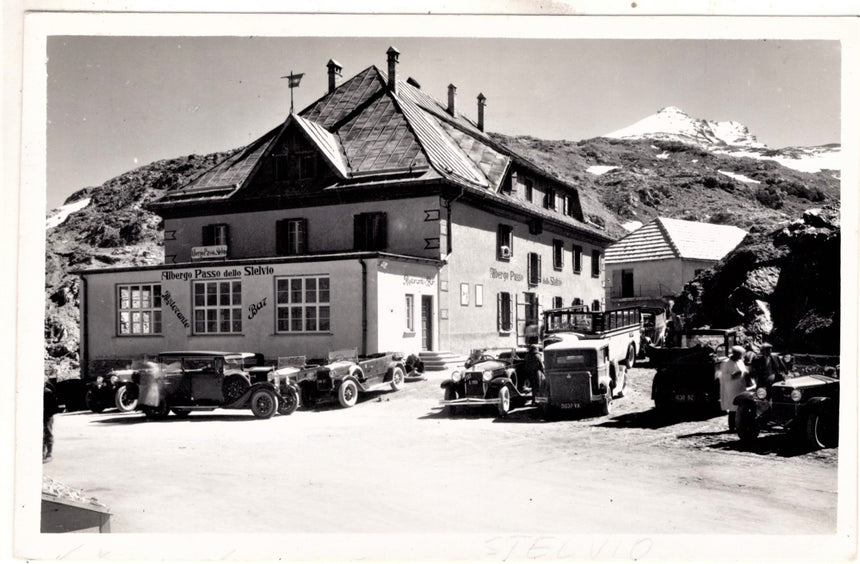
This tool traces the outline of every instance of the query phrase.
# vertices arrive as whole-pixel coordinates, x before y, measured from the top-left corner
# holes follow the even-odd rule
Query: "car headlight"
[[[116,384],[119,380],[118,376],[114,375],[113,374],[110,378],[110,383],[112,384]]]
[[[792,389],[790,393],[790,397],[794,402],[798,402],[800,401],[802,396],[802,392],[800,390],[796,389]]]
[[[492,379],[493,375],[494,374],[490,371],[484,371],[482,375],[483,379],[484,382],[488,382]]]
[[[767,391],[764,387],[759,387],[756,391],[756,397],[759,399],[765,399],[767,396]]]
[[[96,379],[96,384],[100,385],[103,384],[104,380],[104,377],[102,376],[98,376]]]
[[[462,378],[462,373],[459,371],[454,371],[451,376],[453,382],[459,382]]]

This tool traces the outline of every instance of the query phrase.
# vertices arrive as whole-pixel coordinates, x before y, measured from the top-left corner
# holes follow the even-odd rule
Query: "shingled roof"
[[[338,178],[326,191],[347,187],[354,189],[364,185],[378,187],[390,183],[400,185],[431,180],[443,180],[488,198],[544,216],[547,212],[502,192],[500,188],[513,162],[569,188],[575,194],[577,188],[551,175],[532,162],[492,139],[461,113],[449,114],[446,107],[408,81],[397,80],[393,89],[388,86],[388,75],[375,66],[371,66],[344,82],[297,114],[291,113],[284,122],[230,158],[217,165],[187,185],[166,194],[151,205],[155,209],[176,204],[190,204],[240,199],[263,159],[273,148],[284,131],[293,126],[300,128],[309,142],[316,146]],[[611,240],[604,232],[575,218],[551,213],[549,218],[605,240]]]
[[[606,248],[605,261],[606,265],[643,261],[651,261],[675,258],[718,261],[736,247],[748,233],[738,227],[658,217]]]

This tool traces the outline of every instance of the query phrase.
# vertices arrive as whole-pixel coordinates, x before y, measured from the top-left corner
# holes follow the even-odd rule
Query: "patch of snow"
[[[770,160],[797,171],[811,173],[815,173],[825,170],[842,170],[841,150],[817,151],[806,148],[801,150],[793,151],[795,156],[786,154],[778,155],[765,155],[752,151],[719,151],[719,153],[735,157],[746,157],[761,160]]]
[[[729,177],[745,183],[761,184],[761,182],[748,177],[742,174],[735,173],[727,171],[717,170],[718,173]]]
[[[601,175],[612,170],[620,168],[619,166],[594,165],[587,168],[586,172],[596,175]]]
[[[669,152],[665,151],[655,156],[655,158],[664,160],[669,158],[670,154]]]
[[[691,163],[697,163],[698,161],[698,159],[695,159],[691,160]]]
[[[629,232],[635,231],[643,226],[643,223],[639,221],[629,221],[621,225],[623,229]]]
[[[627,127],[608,133],[603,137],[616,138],[661,138],[710,145],[764,147],[752,136],[744,125],[733,121],[717,122],[709,120],[695,119],[676,107],[670,106],[660,110],[655,114],[642,119]]]
[[[55,209],[53,214],[46,218],[46,229],[50,229],[56,227],[61,224],[67,219],[69,215],[82,209],[90,204],[90,198],[86,198],[61,206]]]

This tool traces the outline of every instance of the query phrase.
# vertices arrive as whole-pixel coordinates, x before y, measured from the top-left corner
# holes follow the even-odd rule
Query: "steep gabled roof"
[[[736,247],[748,233],[738,227],[658,217],[606,248],[605,264],[615,264],[644,261],[651,261],[675,258],[718,261]]]

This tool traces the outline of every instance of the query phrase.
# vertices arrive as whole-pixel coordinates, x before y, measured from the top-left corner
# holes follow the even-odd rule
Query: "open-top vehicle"
[[[252,375],[251,368],[262,364],[263,359],[261,354],[206,351],[177,351],[160,353],[153,361],[141,361],[135,365],[134,381],[139,385],[139,404],[148,418],[164,418],[171,410],[178,416],[186,416],[192,411],[210,411],[217,408],[232,409],[250,409],[256,418],[268,418],[278,412],[280,403],[290,407],[280,409],[280,413],[291,413],[298,404],[298,392],[294,384],[288,381],[279,381],[270,370],[263,374],[259,372]]]
[[[133,381],[134,370],[130,368],[110,370],[106,376],[99,376],[87,386],[85,401],[87,408],[96,413],[100,413],[106,409],[115,407],[121,412],[129,412],[135,410],[138,404],[138,391],[137,386]]]
[[[676,335],[677,341],[666,347],[649,347],[648,356],[657,369],[652,384],[652,399],[657,409],[665,409],[682,406],[696,406],[705,410],[721,411],[720,400],[719,372],[722,363],[727,360],[731,348],[737,344],[736,334],[734,330],[718,329],[692,329]]]
[[[622,397],[627,386],[627,376],[626,367],[617,361],[611,359],[609,341],[605,339],[580,339],[577,335],[561,333],[555,336],[552,342],[547,341],[544,351],[545,376],[535,395],[535,400],[544,418],[551,418],[558,410],[577,410],[597,406],[602,415],[609,415],[613,398]]]
[[[513,409],[525,405],[532,397],[530,393],[521,392],[518,383],[524,375],[518,377],[517,368],[523,365],[526,349],[512,349],[481,349],[472,351],[463,371],[455,370],[450,378],[441,383],[444,393],[441,405],[445,406],[451,414],[455,414],[458,409],[479,406],[495,406],[500,416],[504,417]]]
[[[397,352],[378,353],[366,356],[358,356],[356,348],[329,352],[325,365],[297,367],[294,373],[301,392],[301,401],[304,406],[310,408],[320,401],[324,401],[336,399],[341,406],[347,408],[355,405],[360,392],[369,392],[389,388],[395,391],[400,390],[404,384],[406,372],[402,354]]]
[[[766,428],[788,431],[800,442],[812,449],[835,447],[838,443],[840,382],[837,359],[827,368],[819,366],[819,372],[810,374],[808,370],[802,370],[803,375],[794,373],[784,380],[775,382],[770,386],[758,386],[755,391],[747,391],[737,396],[733,402],[737,406],[735,424],[738,436],[742,441],[749,442],[757,438],[761,429]]]

